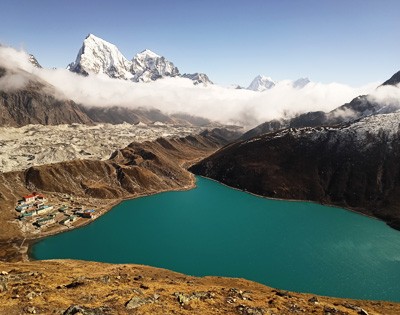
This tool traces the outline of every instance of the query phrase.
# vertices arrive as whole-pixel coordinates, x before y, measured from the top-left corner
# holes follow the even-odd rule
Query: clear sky
[[[222,84],[236,83],[247,86],[257,74],[264,74],[276,80],[291,79],[307,76],[312,80],[325,83],[340,82],[355,86],[385,80],[400,69],[400,0],[262,0],[153,0],[149,1],[121,0],[107,1],[77,0],[0,0],[0,42],[18,48],[23,48],[34,55],[44,67],[64,67],[74,60],[82,42],[88,33],[92,33],[116,45],[128,59],[146,48],[150,49],[172,61],[179,68],[181,73],[206,72],[214,82]]]

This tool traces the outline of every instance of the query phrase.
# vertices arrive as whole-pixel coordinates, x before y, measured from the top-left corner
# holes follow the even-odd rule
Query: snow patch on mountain
[[[378,141],[384,141],[389,143],[400,136],[400,111],[388,114],[381,114],[369,116],[340,126],[332,127],[315,127],[293,128],[288,128],[273,134],[272,138],[279,138],[290,134],[292,136],[298,138],[308,138],[314,141],[322,141],[325,143],[332,145],[346,146],[350,143],[357,146],[361,149],[364,150],[368,149],[370,143]]]

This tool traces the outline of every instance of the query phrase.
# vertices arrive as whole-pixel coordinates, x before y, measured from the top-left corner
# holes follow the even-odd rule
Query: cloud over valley
[[[200,116],[223,123],[230,123],[243,125],[248,128],[268,120],[288,117],[309,111],[329,111],[349,101],[359,95],[368,94],[374,91],[379,84],[375,82],[361,87],[352,87],[338,83],[325,84],[311,82],[301,89],[292,87],[291,81],[279,81],[274,88],[261,92],[257,92],[244,89],[234,89],[213,85],[193,85],[191,80],[183,78],[165,78],[147,83],[135,83],[128,81],[109,78],[105,75],[90,75],[86,77],[71,72],[65,69],[43,69],[35,67],[29,62],[27,53],[7,47],[0,47],[0,66],[9,69],[6,75],[0,78],[0,89],[4,90],[13,89],[19,89],[28,84],[29,80],[36,77],[54,87],[53,92],[59,98],[67,98],[86,106],[121,106],[131,108],[155,108],[167,113],[187,113],[193,115]],[[375,96],[380,99],[387,98],[386,89],[378,90]],[[398,91],[390,89],[393,97],[399,99]]]

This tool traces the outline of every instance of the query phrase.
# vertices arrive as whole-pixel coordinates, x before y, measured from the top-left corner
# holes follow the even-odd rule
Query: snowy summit
[[[130,79],[134,76],[130,72],[131,62],[126,59],[118,49],[116,46],[92,34],[89,34],[84,41],[82,46],[79,51],[75,61],[67,67],[70,71],[86,75],[93,73],[103,73],[113,78],[126,79]]]
[[[258,75],[251,83],[247,89],[249,90],[258,91],[260,92],[263,91],[270,89],[274,87],[276,83],[273,81],[271,77],[267,77],[262,75]]]
[[[173,63],[169,61],[164,57],[159,55],[148,49],[147,49],[137,54],[132,60],[131,72],[134,76],[132,80],[136,82],[146,82],[153,81],[159,78],[166,77],[172,77],[179,76],[179,71],[177,67],[175,67]]]
[[[184,77],[192,80],[195,85],[200,83],[207,84],[213,84],[205,74],[186,74],[182,76],[176,66],[165,58],[148,49],[136,54],[131,61],[124,57],[116,46],[90,33],[85,39],[82,46],[79,51],[75,61],[66,68],[73,72],[85,75],[102,73],[107,75],[112,78],[128,80],[135,82],[148,82],[156,80],[160,78],[169,77]]]

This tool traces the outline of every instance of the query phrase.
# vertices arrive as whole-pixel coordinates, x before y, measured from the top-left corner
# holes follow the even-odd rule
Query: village
[[[39,230],[60,224],[70,229],[75,222],[84,219],[93,219],[98,216],[98,212],[94,209],[85,209],[85,206],[81,203],[75,200],[74,197],[67,194],[62,195],[61,198],[56,198],[50,199],[42,193],[32,192],[31,194],[23,196],[21,200],[18,200],[15,209],[18,213],[17,217],[24,226],[29,230],[33,228]]]

